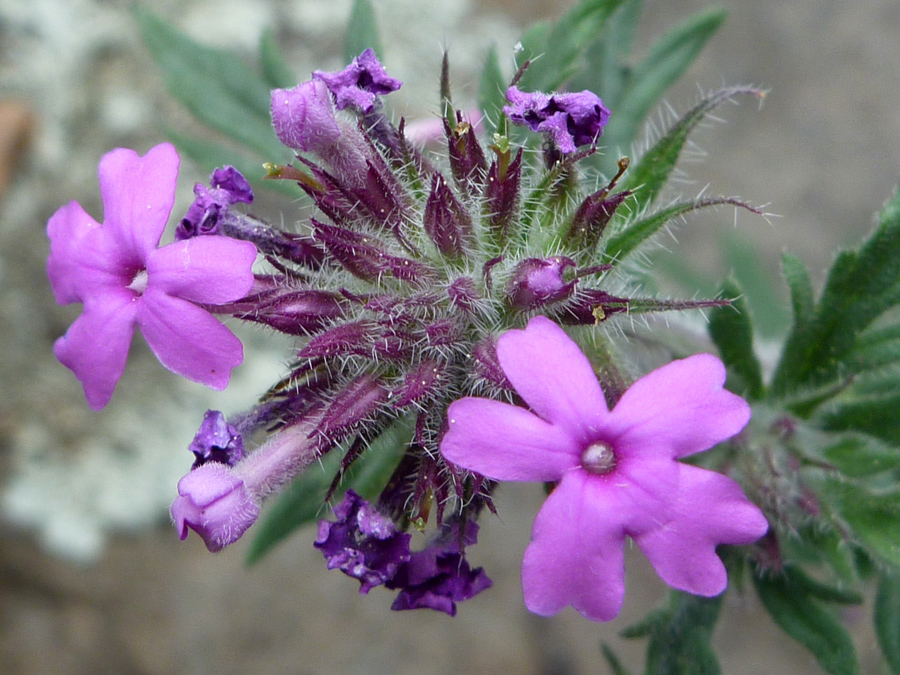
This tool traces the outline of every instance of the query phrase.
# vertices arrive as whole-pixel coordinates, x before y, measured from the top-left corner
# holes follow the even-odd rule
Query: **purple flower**
[[[225,464],[211,462],[198,467],[187,474],[178,483],[178,496],[170,509],[180,539],[185,540],[191,528],[202,537],[209,551],[216,552],[237,540],[256,520],[259,514],[260,505],[243,481]]]
[[[252,266],[257,250],[251,243],[216,237],[205,237],[177,242],[157,248],[174,202],[179,158],[171,144],[161,144],[142,157],[127,149],[115,149],[103,157],[98,170],[105,222],[100,225],[74,200],[60,209],[49,219],[47,230],[51,243],[47,272],[58,304],[83,303],[85,310],[53,348],[58,359],[75,373],[82,383],[88,403],[94,410],[106,406],[125,367],[133,331],[137,325],[162,364],[180,375],[216,389],[226,388],[231,370],[242,362],[242,344],[229,330],[198,304],[218,304],[234,301],[245,295],[253,286]]]
[[[312,463],[316,456],[316,443],[309,437],[319,417],[313,415],[304,421],[282,429],[254,452],[234,461],[233,466],[219,461],[209,461],[193,467],[178,483],[178,496],[172,504],[170,512],[181,540],[186,539],[191,528],[201,537],[210,551],[215,552],[238,540],[257,519],[263,500],[292,479]],[[217,442],[218,432],[205,434],[203,429],[216,426],[213,412],[213,425],[208,413],[197,437]],[[225,432],[230,434],[233,427],[227,424]],[[190,448],[196,452],[195,445]]]
[[[482,591],[492,586],[492,582],[481,567],[472,569],[463,553],[463,547],[476,544],[478,527],[474,521],[467,521],[465,537],[460,536],[458,522],[443,526],[441,534],[423,550],[411,554],[409,561],[400,567],[395,576],[386,583],[388,589],[401,589],[391,608],[396,611],[425,608],[443,612],[454,617],[457,611],[456,603],[470,599]]]
[[[526,607],[540,615],[553,615],[569,605],[591,620],[610,620],[619,613],[624,595],[624,542],[629,536],[650,560],[660,577],[671,587],[710,597],[721,593],[728,582],[725,567],[714,551],[718,544],[749,544],[765,534],[768,525],[760,510],[746,499],[737,483],[718,473],[676,461],[707,449],[739,432],[750,418],[750,407],[740,398],[722,389],[726,371],[719,359],[704,353],[668,364],[635,382],[610,412],[589,361],[559,327],[545,317],[535,317],[524,330],[512,330],[499,337],[497,351],[502,369],[530,410],[487,399],[462,398],[448,408],[449,429],[440,445],[446,460],[496,480],[559,482],[536,517],[521,571]]]
[[[599,97],[587,90],[578,93],[546,94],[540,92],[528,93],[520,91],[517,87],[513,86],[506,91],[506,96],[512,105],[504,106],[504,112],[514,124],[529,126],[533,131],[548,133],[562,152],[568,154],[575,152],[578,146],[593,144],[601,135],[610,115]]]
[[[327,561],[328,569],[339,569],[347,575],[360,581],[360,594],[366,594],[373,588],[393,578],[400,565],[406,562],[410,556],[409,547],[410,535],[396,531],[391,519],[377,512],[373,506],[352,490],[348,490],[341,504],[333,510],[338,522],[320,521],[315,547],[321,550]]]
[[[194,469],[209,462],[223,463],[232,466],[244,457],[244,448],[242,436],[237,429],[227,422],[222,412],[209,410],[205,413],[203,421],[189,448],[195,455]]]
[[[311,80],[302,83],[291,89],[274,89],[271,93],[271,112],[274,129],[277,136],[284,145],[297,150],[316,152],[332,147],[337,143],[341,135],[341,130],[335,117],[334,105],[326,85],[318,80]]]
[[[368,48],[357,57],[342,71],[335,73],[315,71],[313,77],[324,82],[335,97],[337,109],[342,110],[352,105],[367,113],[371,112],[374,106],[376,96],[387,94],[397,90],[402,86],[402,82],[388,75],[372,49]]]
[[[198,182],[194,188],[195,198],[175,232],[175,240],[181,240],[200,235],[217,234],[220,217],[229,207],[239,202],[250,204],[253,200],[252,188],[242,174],[232,166],[225,166],[216,169],[210,177],[210,188]]]

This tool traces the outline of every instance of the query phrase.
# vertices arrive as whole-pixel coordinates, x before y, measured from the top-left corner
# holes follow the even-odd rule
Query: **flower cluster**
[[[99,165],[106,215],[101,227],[73,202],[51,217],[48,271],[59,302],[83,302],[85,311],[56,346],[57,356],[76,373],[93,408],[105,406],[124,368],[132,328],[138,326],[165,367],[219,389],[241,359],[241,344],[210,312],[264,325],[297,338],[296,361],[250,411],[230,417],[210,410],[190,448],[196,462],[179,484],[171,515],[182,539],[193,529],[214,552],[236,541],[258,518],[263,501],[328,453],[342,451],[340,476],[371,459],[369,447],[400,421],[413,430],[376,503],[349,491],[335,511],[337,522],[322,522],[316,543],[331,566],[359,580],[362,594],[379,585],[400,591],[393,609],[432,608],[447,613],[492,584],[482,569],[469,566],[466,548],[475,543],[478,519],[499,480],[531,480],[557,484],[537,519],[523,569],[526,604],[543,615],[571,604],[591,619],[610,619],[622,605],[622,542],[631,536],[670,585],[704,595],[722,592],[726,578],[715,545],[749,543],[765,533],[766,521],[730,478],[676,461],[739,433],[750,415],[744,401],[722,389],[723,366],[712,356],[696,356],[659,369],[628,388],[610,361],[599,364],[606,379],[598,382],[590,362],[557,324],[593,330],[619,313],[709,307],[726,301],[674,302],[632,297],[620,278],[611,286],[612,261],[602,253],[604,232],[633,193],[613,188],[629,162],[599,191],[581,190],[578,162],[593,151],[610,114],[596,94],[507,91],[506,119],[546,135],[541,163],[503,137],[486,147],[474,126],[451,108],[443,121],[447,160],[427,157],[386,114],[381,97],[401,87],[368,49],[340,73],[315,72],[311,80],[270,94],[273,132],[297,157],[289,166],[267,165],[267,178],[294,182],[318,210],[299,232],[286,232],[241,211],[254,198],[248,182],[232,166],[216,169],[176,228],[176,243],[157,248],[172,206],[178,158],[173,148],[159,145],[142,158],[128,150],[113,150]],[[410,551],[410,526],[435,531],[424,550]],[[263,432],[269,438],[254,450],[246,439]],[[259,252],[269,266],[252,270]]]

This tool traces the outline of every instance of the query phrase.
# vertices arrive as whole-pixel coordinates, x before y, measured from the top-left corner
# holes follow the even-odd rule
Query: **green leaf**
[[[709,8],[688,18],[659,39],[646,56],[630,70],[627,87],[616,106],[603,135],[603,141],[607,148],[627,153],[638,134],[643,121],[652,107],[656,105],[664,92],[686,72],[709,40],[721,26],[726,16],[726,11],[721,8]],[[595,91],[605,94],[604,82],[600,81],[595,84]]]
[[[252,149],[266,159],[278,159],[287,152],[272,132],[269,111],[270,88],[267,82],[253,71],[234,53],[202,46],[169,25],[152,13],[137,6],[135,13],[143,39],[163,74],[167,90],[201,122]]]
[[[248,565],[257,562],[293,531],[317,518],[323,509],[325,496],[340,468],[343,453],[333,450],[320,462],[309,467],[295,479],[290,488],[282,494],[269,509],[263,521],[256,525],[256,533],[247,555]],[[360,458],[355,461],[345,476],[342,484],[333,496],[333,500],[339,500],[350,487],[366,499],[375,499],[387,483],[399,462],[412,435],[414,417],[407,417],[396,421],[377,438]]]
[[[769,338],[782,340],[790,325],[790,319],[781,287],[777,279],[766,270],[763,253],[757,242],[754,242],[736,228],[720,229],[718,235],[724,258],[725,266],[744,292],[744,297],[753,317],[755,333],[761,338]]]
[[[667,608],[654,612],[639,624],[622,632],[625,637],[649,636],[645,673],[649,675],[718,675],[721,670],[710,641],[720,612],[724,595],[707,598],[672,590]]]
[[[763,605],[779,627],[812,652],[823,669],[833,675],[854,675],[859,672],[859,664],[851,638],[840,622],[811,595],[806,584],[798,575],[797,570],[785,569],[784,574],[768,576],[754,574],[753,578],[756,589]]]
[[[850,478],[863,478],[879,474],[893,469],[900,465],[900,450],[893,446],[884,443],[864,434],[849,433],[838,436],[838,440],[832,444],[824,448],[822,452],[825,459],[832,464],[844,475]]]
[[[817,419],[823,428],[832,431],[856,431],[868,434],[895,446],[900,445],[900,389],[900,380],[895,372],[892,377],[881,385],[886,389],[888,393],[876,393],[865,396],[860,396],[833,404],[830,409],[820,412]]]
[[[624,666],[610,647],[605,643],[601,643],[601,651],[613,675],[630,675],[629,671]]]
[[[259,53],[259,60],[262,73],[267,85],[271,88],[291,88],[299,82],[282,55],[271,31],[265,31],[260,38]]]
[[[496,48],[492,46],[486,57],[485,64],[481,73],[479,85],[479,107],[489,127],[488,136],[498,130],[498,123],[502,112],[502,108],[506,103],[505,92],[507,84],[500,66]]]
[[[790,290],[791,304],[793,313],[794,331],[805,331],[812,319],[815,304],[814,293],[807,268],[799,258],[788,253],[784,253],[782,257],[782,265],[785,278]]]
[[[614,264],[619,262],[633,252],[637,247],[673,221],[699,209],[728,205],[744,208],[754,213],[761,214],[759,210],[740,200],[728,197],[717,197],[678,202],[644,217],[608,229],[605,241],[600,242],[603,252],[603,260]],[[642,188],[638,196],[643,199],[647,195]],[[648,204],[642,200],[642,204]]]
[[[879,646],[891,671],[894,675],[900,675],[900,574],[895,573],[886,573],[882,575],[879,585],[874,608],[874,625]]]
[[[851,480],[828,477],[822,480],[816,490],[821,502],[831,510],[833,514],[843,521],[858,543],[870,556],[887,564],[900,568],[900,541],[897,536],[900,531],[900,490],[874,492]]]
[[[349,63],[366,49],[371,47],[379,58],[383,58],[383,49],[379,37],[374,10],[370,0],[355,0],[349,20],[345,36],[343,55],[345,63]]]
[[[878,226],[871,236],[856,250],[841,252],[832,267],[821,298],[810,320],[792,331],[786,343],[780,363],[773,378],[772,388],[775,393],[785,393],[805,384],[818,384],[832,379],[843,370],[846,357],[856,345],[857,336],[882,314],[900,302],[900,192],[897,192],[881,213]]]
[[[711,338],[716,345],[725,364],[734,376],[734,381],[730,383],[729,389],[752,400],[763,398],[764,390],[761,367],[753,349],[753,329],[749,311],[736,282],[729,280],[724,283],[720,294],[726,298],[735,298],[730,306],[714,308],[710,314],[709,331]]]
[[[552,26],[540,25],[528,31],[521,40],[523,58],[531,60],[531,64],[522,77],[519,86],[524,91],[555,91],[580,68],[579,61],[591,43],[601,31],[612,13],[622,4],[623,0],[583,0]]]
[[[706,97],[675,124],[651,147],[633,165],[620,184],[620,189],[641,190],[639,194],[642,204],[648,206],[655,201],[668,179],[677,162],[689,135],[703,119],[719,105],[741,94],[749,94],[761,98],[763,91],[749,87],[732,87],[719,90]]]

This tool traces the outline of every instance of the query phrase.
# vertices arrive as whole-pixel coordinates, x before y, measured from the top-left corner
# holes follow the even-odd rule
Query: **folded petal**
[[[256,247],[250,242],[237,240],[222,236],[203,236],[175,242],[152,252],[147,259],[148,284],[167,295],[198,303],[218,304],[235,301],[247,295],[252,288],[254,281],[252,266],[256,258]]]
[[[577,466],[579,459],[579,446],[560,427],[549,424],[525,409],[489,399],[463,398],[451,404],[448,410],[449,429],[444,435],[440,447],[442,455],[452,463],[497,480],[526,481],[558,481],[565,472]]]
[[[158,245],[174,203],[177,177],[180,160],[175,148],[171,144],[165,143],[155,146],[144,157],[129,149],[119,148],[107,153],[101,160],[98,171],[101,194],[104,206],[104,227],[110,229],[111,235],[117,238],[123,248],[143,261]]]
[[[95,410],[101,409],[109,402],[118,381],[124,371],[133,333],[137,307],[134,294],[126,289],[120,289],[103,295],[100,299],[88,302],[83,312],[70,327],[65,335],[57,340],[54,346],[54,353],[61,363],[72,370],[82,383],[87,402]]]
[[[518,393],[538,416],[552,423],[561,425],[582,444],[596,439],[596,431],[608,415],[605,399],[591,364],[575,343],[552,321],[542,316],[532,318],[525,330],[510,330],[498,338],[497,353],[502,369]]]
[[[57,301],[60,305],[84,301],[87,297],[105,293],[107,288],[123,288],[129,285],[133,275],[126,263],[128,255],[123,253],[117,241],[76,202],[72,201],[55,212],[48,221],[47,232],[51,242],[50,253],[47,262],[47,273]]]
[[[682,465],[677,497],[664,512],[657,513],[658,528],[633,538],[664,582],[675,588],[706,597],[720,594],[727,586],[727,575],[724,565],[714,551],[718,544],[749,544],[763,536],[769,527],[760,509],[747,499],[736,482],[721,474],[689,465]]]
[[[726,374],[724,366],[717,357],[707,354],[698,354],[682,360],[674,361],[652,372],[635,382],[621,398],[608,418],[606,428],[610,439],[622,453],[665,453],[672,457],[682,457],[706,450],[738,433],[750,419],[750,407],[743,399],[723,389]]]
[[[596,485],[597,476],[591,476],[580,470],[567,473],[545,502],[534,523],[531,543],[526,550],[522,570],[522,579],[525,604],[531,612],[546,616],[556,614],[569,604],[585,617],[597,621],[606,621],[615,617],[621,609],[625,589],[624,568],[624,534],[618,517],[616,500]]]
[[[242,344],[236,336],[208,312],[184,300],[170,297],[149,287],[147,292],[142,296],[137,317],[137,324],[152,350],[162,364],[175,373],[218,390],[224,389],[229,382],[231,370],[242,362]]]

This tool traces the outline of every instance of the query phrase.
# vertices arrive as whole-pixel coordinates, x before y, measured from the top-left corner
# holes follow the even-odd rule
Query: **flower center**
[[[131,283],[128,287],[139,295],[141,295],[146,291],[148,283],[148,274],[146,269],[140,269],[135,275]]]
[[[581,461],[582,468],[588,472],[600,475],[605,475],[610,473],[616,468],[617,462],[615,454],[612,447],[606,443],[599,441],[591,444],[582,452]]]

